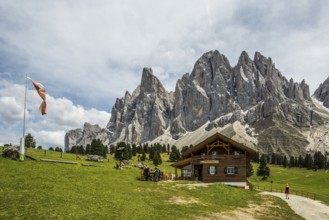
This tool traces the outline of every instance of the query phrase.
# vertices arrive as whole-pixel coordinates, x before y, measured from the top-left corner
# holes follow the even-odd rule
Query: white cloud
[[[2,123],[6,126],[12,127],[13,126],[17,125],[17,121],[22,119],[23,113],[22,106],[19,105],[16,100],[15,97],[0,97],[0,106],[1,106],[0,110],[0,114],[2,119]]]
[[[35,138],[37,147],[38,146],[43,146],[44,150],[46,148],[45,146],[54,148],[58,146],[64,150],[64,142],[63,142],[65,134],[65,131],[61,130],[55,131],[47,131],[43,130],[39,131],[32,130],[28,130],[29,133],[34,134],[36,135],[32,136]]]
[[[84,0],[78,1],[61,0],[57,1],[1,1],[0,14],[0,67],[1,79],[12,80],[16,83],[10,86],[3,86],[4,81],[0,80],[1,90],[0,103],[8,109],[1,109],[0,126],[18,126],[23,116],[22,112],[24,75],[28,73],[45,85],[49,94],[47,116],[43,118],[36,113],[41,100],[33,90],[28,93],[29,98],[27,115],[29,126],[37,131],[61,131],[82,126],[85,121],[106,125],[110,113],[96,109],[110,110],[116,99],[122,97],[126,90],[132,92],[140,82],[143,67],[154,67],[154,71],[168,91],[174,91],[176,80],[187,72],[191,72],[196,61],[202,54],[210,50],[218,50],[228,58],[233,67],[236,63],[240,54],[244,49],[252,58],[255,51],[259,51],[265,56],[270,56],[284,76],[299,81],[305,79],[313,92],[329,75],[327,58],[329,54],[329,2],[324,0],[260,1],[255,0],[247,1],[240,0],[210,1],[190,0],[176,1],[172,0],[166,1],[143,0],[139,1],[109,1],[105,0],[93,1]],[[21,94],[16,96],[13,92]]]
[[[94,108],[86,109],[82,106],[76,105],[66,98],[55,98],[48,94],[46,99],[47,101],[47,116],[41,116],[38,108],[41,103],[41,100],[30,81],[28,83],[29,87],[27,94],[26,135],[29,131],[36,139],[39,145],[46,146],[63,146],[65,133],[68,130],[83,126],[84,122],[88,122],[92,124],[98,124],[102,127],[105,127],[110,118],[110,113],[104,111],[100,111]],[[1,106],[0,111],[0,138],[0,143],[13,143],[18,144],[23,128],[24,91],[25,87],[21,85],[14,84],[4,80],[0,81],[0,102]]]

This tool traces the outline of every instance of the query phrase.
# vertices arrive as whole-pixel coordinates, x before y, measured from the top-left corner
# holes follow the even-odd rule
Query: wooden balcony
[[[242,154],[238,155],[198,155],[192,156],[192,160],[194,163],[198,163],[201,161],[219,161],[220,164],[221,160],[223,162],[236,162],[240,163],[241,162],[245,162],[246,160],[246,156],[245,154]]]

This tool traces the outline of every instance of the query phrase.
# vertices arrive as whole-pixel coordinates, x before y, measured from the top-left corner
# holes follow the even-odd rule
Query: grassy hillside
[[[115,162],[112,157],[107,161],[100,163],[104,167],[89,167],[81,166],[81,163],[92,163],[82,160],[76,160],[76,156],[72,154],[63,154],[60,159],[60,153],[47,151],[45,157],[44,150],[28,149],[28,154],[37,159],[36,161],[28,160],[21,162],[0,157],[0,171],[1,175],[0,182],[0,219],[188,219],[211,215],[215,213],[229,212],[237,209],[242,210],[254,207],[253,215],[260,219],[274,219],[268,214],[273,213],[280,219],[284,217],[291,219],[301,219],[295,215],[284,202],[277,198],[259,195],[256,191],[244,190],[218,184],[205,187],[193,187],[186,181],[152,182],[137,181],[141,171],[134,167],[118,170],[114,169]],[[78,165],[41,162],[40,158],[69,160],[78,162]],[[171,170],[169,163],[164,163],[159,169]]]
[[[260,181],[261,178],[254,175],[248,179],[254,185],[259,186],[260,189],[264,189],[269,190],[271,186],[270,181],[273,181],[272,186],[273,190],[278,191],[284,190],[285,184],[288,183],[291,190],[299,195],[301,194],[308,197],[313,198],[315,193],[315,198],[324,202],[329,205],[329,188],[328,190],[329,182],[329,171],[321,170],[314,171],[303,168],[284,168],[278,165],[270,165],[270,176],[267,181]],[[253,164],[255,175],[259,164]]]

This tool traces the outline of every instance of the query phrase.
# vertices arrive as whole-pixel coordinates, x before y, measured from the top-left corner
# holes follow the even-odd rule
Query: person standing
[[[285,187],[285,191],[286,199],[289,199],[290,188],[289,187],[288,182]]]

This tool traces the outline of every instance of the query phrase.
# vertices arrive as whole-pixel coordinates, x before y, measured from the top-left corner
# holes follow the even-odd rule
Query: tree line
[[[277,165],[281,165],[284,167],[297,167],[316,170],[319,169],[328,169],[329,167],[328,153],[323,154],[322,152],[317,151],[313,153],[308,153],[304,156],[299,155],[301,156],[296,157],[292,156],[288,157],[285,155],[277,154],[273,153],[269,155],[264,154],[260,156],[259,152],[254,156],[253,161],[253,162],[260,163],[262,158],[262,160],[266,160],[267,163]]]
[[[99,139],[94,139],[91,144],[88,144],[85,149],[82,145],[78,146],[74,146],[68,151],[71,153],[81,154],[83,155],[87,154],[100,155],[106,158],[106,154],[114,155],[114,158],[118,160],[130,160],[133,156],[138,158],[138,160],[142,162],[147,160],[152,161],[155,166],[162,164],[162,159],[161,154],[166,153],[169,155],[169,161],[174,162],[180,161],[182,158],[182,153],[192,147],[192,145],[188,146],[184,146],[180,152],[175,145],[170,146],[169,144],[163,144],[157,143],[148,145],[148,143],[136,145],[137,144],[131,144],[124,142],[119,142],[115,145],[113,144],[108,147],[103,145]]]
[[[32,133],[28,133],[25,137],[25,147],[28,148],[33,148],[42,149],[42,146],[38,145],[40,146],[36,147],[36,141],[32,135],[30,134]],[[49,149],[50,151],[63,152],[62,148],[61,148],[57,146],[58,147],[52,148],[54,147],[49,147]]]
[[[103,144],[100,139],[93,139],[91,143],[92,144],[87,144],[85,149],[82,145],[78,146],[72,146],[72,148],[67,152],[84,155],[90,154],[88,155],[95,155],[102,156],[105,158],[107,158],[108,151],[108,147]]]

